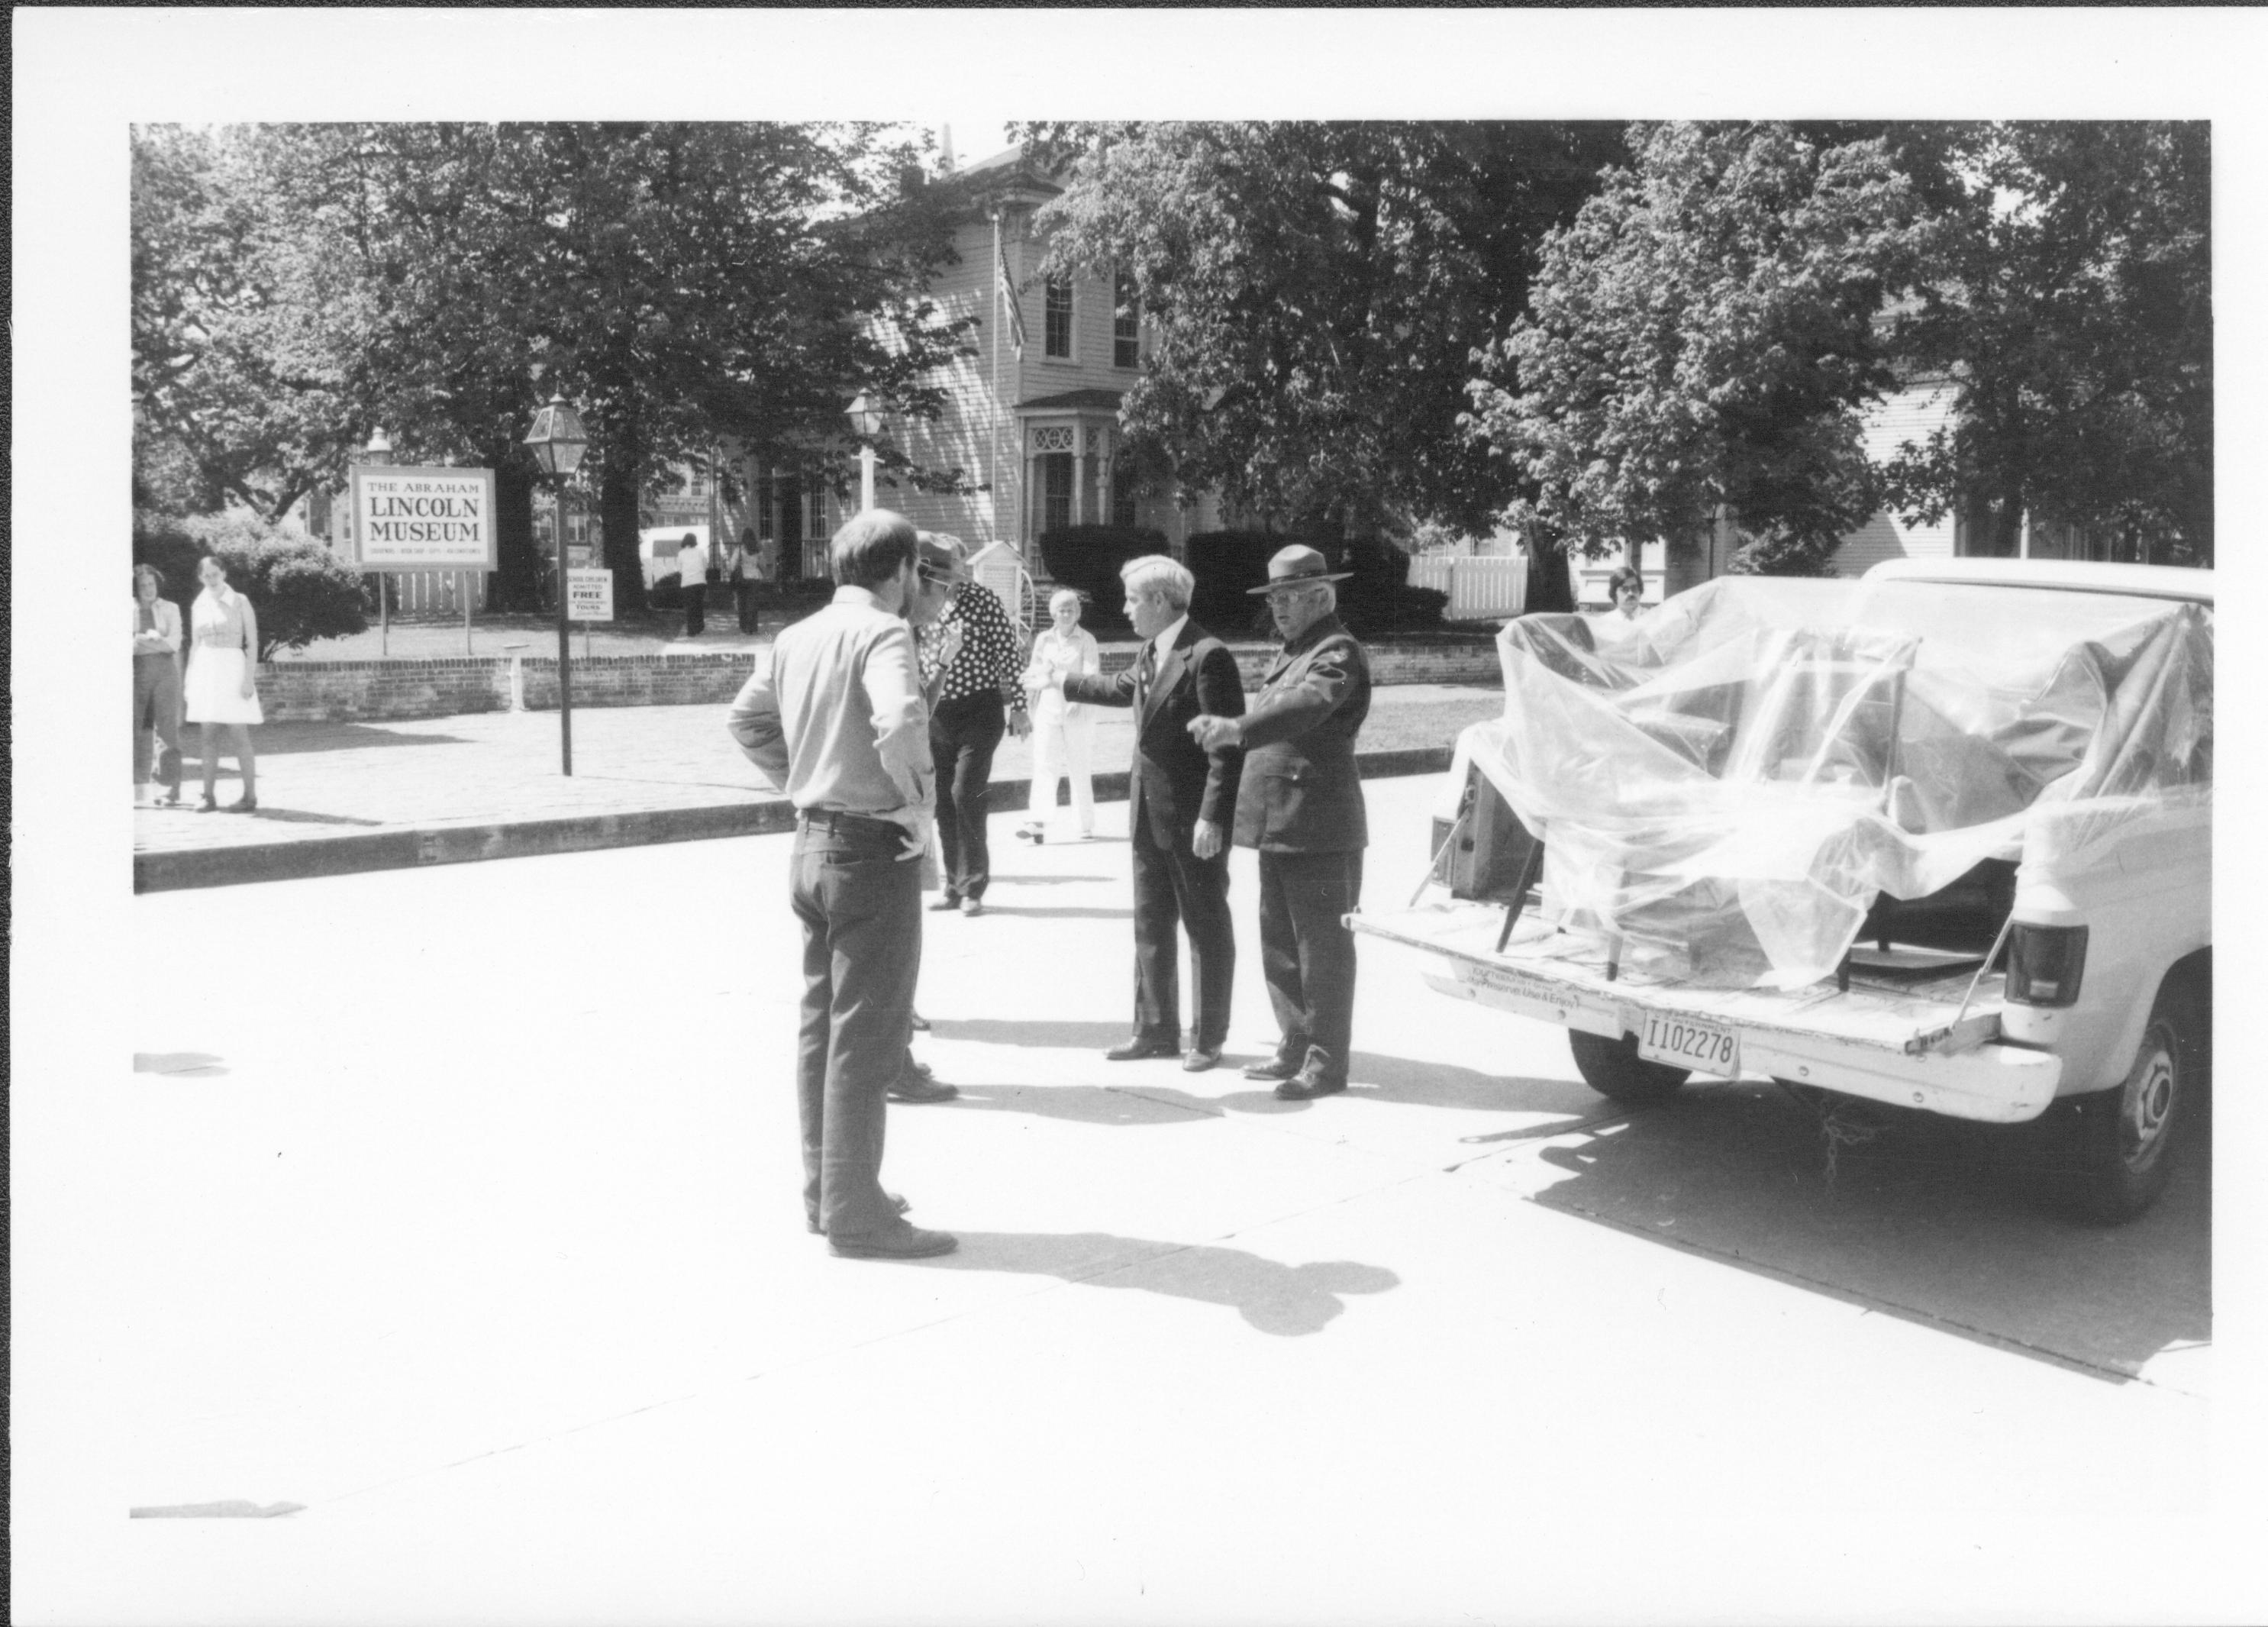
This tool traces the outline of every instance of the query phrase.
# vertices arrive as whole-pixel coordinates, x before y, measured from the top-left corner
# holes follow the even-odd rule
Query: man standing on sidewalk
[[[916,530],[899,514],[872,509],[851,519],[832,539],[829,563],[838,587],[828,607],[781,631],[734,702],[727,724],[738,745],[799,811],[791,902],[804,931],[804,983],[798,1067],[806,1219],[841,1256],[909,1258],[944,1254],[958,1246],[952,1234],[910,1226],[880,1183],[887,1091],[903,1071],[921,945],[919,863],[932,794],[927,727],[912,633],[903,615],[917,575]]]
[[[699,543],[695,534],[688,533],[683,539],[678,556],[681,589],[686,614],[685,629],[687,637],[698,637],[704,629],[704,616],[707,564],[707,551]]]
[[[989,882],[988,795],[993,757],[1005,731],[1022,739],[1031,729],[1021,679],[1025,659],[1018,636],[999,600],[989,589],[962,575],[954,585],[952,602],[936,622],[924,631],[921,644],[925,674],[942,677],[931,723],[931,747],[937,770],[936,814],[945,874],[942,897],[930,907],[979,917]],[[939,534],[938,540],[952,549],[958,571],[964,555],[959,540]]]
[[[1342,920],[1358,907],[1367,822],[1354,748],[1369,708],[1371,686],[1366,653],[1336,616],[1336,583],[1350,573],[1330,572],[1320,551],[1295,544],[1271,558],[1264,593],[1285,645],[1242,718],[1198,717],[1188,725],[1193,740],[1208,749],[1240,744],[1247,749],[1236,813],[1234,842],[1258,850],[1262,969],[1282,1036],[1276,1057],[1245,1070],[1247,1078],[1278,1080],[1277,1097],[1295,1101],[1341,1091],[1347,1086],[1356,967],[1354,939]]]
[[[1180,1050],[1179,934],[1188,934],[1194,984],[1189,1049],[1182,1056],[1184,1071],[1203,1072],[1216,1064],[1226,1036],[1236,950],[1229,908],[1226,836],[1238,804],[1238,759],[1234,748],[1192,741],[1191,725],[1205,714],[1233,718],[1245,709],[1234,655],[1188,615],[1195,580],[1186,567],[1163,555],[1134,559],[1121,568],[1127,615],[1144,644],[1133,666],[1111,677],[1035,673],[1035,679],[1060,686],[1069,702],[1133,708],[1137,730],[1128,815],[1134,900],[1135,1030],[1128,1042],[1104,1054],[1114,1062],[1171,1057]]]

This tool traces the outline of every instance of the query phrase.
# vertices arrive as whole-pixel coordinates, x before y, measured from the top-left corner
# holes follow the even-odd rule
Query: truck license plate
[[[1728,1078],[1738,1076],[1740,1066],[1738,1035],[1732,1028],[1679,1013],[1647,1012],[1637,1049],[1642,1058]]]

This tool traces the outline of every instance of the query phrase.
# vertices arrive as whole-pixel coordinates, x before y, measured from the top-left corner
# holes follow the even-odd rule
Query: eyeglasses
[[[952,576],[940,575],[925,570],[917,572],[920,580],[927,585],[956,590],[962,585],[962,578]]]

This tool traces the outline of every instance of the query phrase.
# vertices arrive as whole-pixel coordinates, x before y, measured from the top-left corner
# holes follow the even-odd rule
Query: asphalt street
[[[691,1621],[993,1622],[1751,1619],[2164,1619],[2168,1598],[2211,1595],[2210,1147],[2195,1144],[2168,1202],[2131,1228],[2085,1230],[2043,1211],[2007,1142],[1918,1119],[1828,1156],[1816,1123],[1762,1081],[1693,1086],[1667,1109],[1622,1115],[1578,1082],[1561,1032],[1433,995],[1413,957],[1365,945],[1352,1090],[1289,1105],[1235,1073],[1102,1060],[1129,1027],[1131,966],[1123,802],[1101,809],[1106,840],[1027,849],[994,821],[999,874],[984,917],[927,916],[919,1053],[965,1093],[949,1106],[892,1108],[885,1181],[962,1250],[919,1264],[837,1261],[802,1229],[791,1082],[799,946],[785,904],[789,837],[754,837],[141,896],[114,1075],[16,1089],[17,1182],[45,1230],[14,1292],[40,1318],[15,1351],[15,1383],[53,1402],[15,1425],[17,1619],[92,1622]],[[1368,903],[1399,903],[1421,870],[1432,777],[1373,782]],[[1237,855],[1233,898],[1243,939],[1230,1053],[1255,1058],[1274,1038],[1252,940],[1252,858]],[[289,1519],[129,1519],[235,1499]]]

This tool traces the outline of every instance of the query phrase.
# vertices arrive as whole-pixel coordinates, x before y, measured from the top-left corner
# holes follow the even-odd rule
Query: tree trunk
[[[1572,614],[1575,608],[1567,557],[1563,541],[1539,538],[1532,534],[1525,540],[1528,566],[1523,614]]]
[[[512,446],[500,456],[491,448],[489,460],[495,471],[497,569],[491,580],[488,607],[490,613],[532,610],[538,601],[537,585],[541,565],[534,534],[534,476]]]
[[[636,418],[626,416],[608,422],[601,472],[600,503],[603,562],[614,575],[615,602],[620,607],[645,608],[646,601],[638,536],[640,495],[637,473],[641,460]]]

